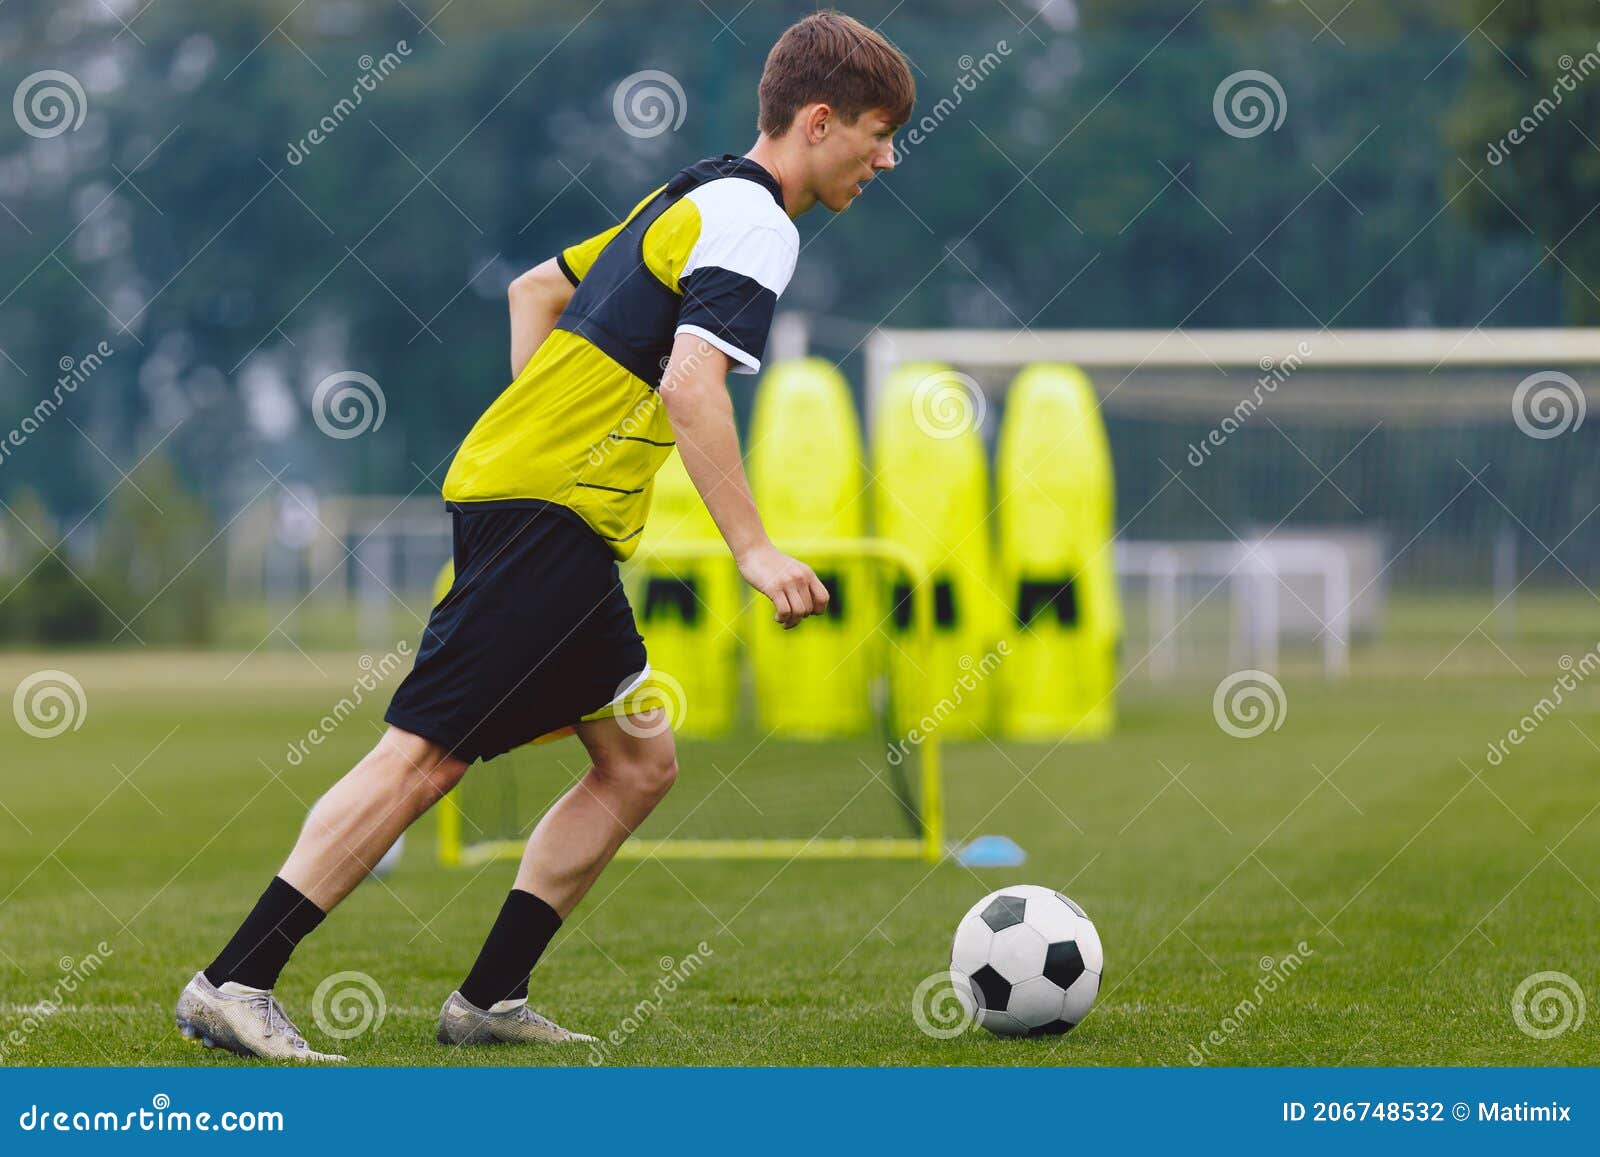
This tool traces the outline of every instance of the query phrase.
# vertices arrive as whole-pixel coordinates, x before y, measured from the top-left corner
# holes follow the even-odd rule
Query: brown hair
[[[842,13],[826,9],[795,23],[781,36],[768,55],[759,86],[759,129],[772,138],[785,134],[799,109],[809,103],[826,102],[848,123],[853,123],[865,111],[883,109],[895,125],[908,121],[915,98],[915,84],[905,56],[877,31]]]

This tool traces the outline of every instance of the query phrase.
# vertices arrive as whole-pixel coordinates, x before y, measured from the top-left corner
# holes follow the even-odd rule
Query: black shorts
[[[488,759],[577,722],[613,702],[646,667],[646,654],[610,548],[576,513],[555,503],[452,504],[455,583],[428,619],[414,668],[398,689],[385,716],[388,723],[442,745],[462,760]]]

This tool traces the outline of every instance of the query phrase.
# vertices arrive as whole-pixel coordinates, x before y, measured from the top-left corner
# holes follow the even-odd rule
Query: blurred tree
[[[455,444],[507,378],[504,287],[518,271],[610,223],[680,164],[752,143],[756,84],[769,43],[809,2],[691,5],[672,12],[644,0],[455,3],[358,0],[299,6],[268,0],[205,6],[148,5],[117,17],[97,0],[65,0],[49,5],[0,4],[0,93],[49,68],[78,78],[87,107],[81,127],[49,137],[0,133],[0,438],[103,341],[112,350],[0,470],[0,497],[32,484],[68,526],[95,511],[70,547],[108,521],[107,486],[156,445],[220,521],[287,481],[333,492],[435,493]],[[784,306],[849,321],[819,330],[841,356],[874,324],[1079,326],[1368,325],[1550,322],[1558,314],[1560,277],[1527,232],[1445,212],[1438,174],[1455,163],[1441,137],[1472,53],[1495,53],[1446,0],[1396,6],[1225,0],[1194,6],[1162,0],[1045,0],[977,7],[959,0],[871,1],[848,7],[892,36],[913,58],[921,97],[903,166],[847,215],[800,220],[804,253]],[[1273,74],[1289,102],[1282,128],[1246,140],[1225,134],[1213,119],[1213,94],[1224,77],[1249,68]],[[632,137],[613,118],[613,96],[624,77],[649,69],[668,71],[684,91],[683,125],[655,136]],[[338,370],[370,374],[384,394],[385,420],[354,438],[331,437],[312,419],[316,386]],[[1573,140],[1528,189],[1582,187],[1593,159],[1572,128],[1550,124],[1538,136]],[[1488,23],[1513,59],[1535,51]],[[1557,239],[1573,220],[1555,213],[1541,238]]]
[[[207,548],[214,535],[205,504],[183,486],[172,463],[157,454],[134,471],[109,500],[96,555],[95,577],[97,590],[128,628],[145,643],[193,645],[211,641],[221,557]]]
[[[1488,235],[1517,239],[1537,238],[1541,261],[1560,272],[1567,323],[1593,325],[1600,318],[1600,233],[1590,218],[1600,201],[1600,8],[1573,0],[1530,0],[1505,6],[1474,0],[1472,19],[1480,30],[1472,38],[1469,70],[1449,126],[1456,157],[1446,161],[1445,179],[1464,217]]]
[[[15,562],[0,580],[0,641],[13,644],[51,646],[93,642],[109,638],[116,623],[83,573],[50,548],[58,541],[59,531],[41,500],[33,491],[25,489],[11,502],[3,540],[6,555]]]

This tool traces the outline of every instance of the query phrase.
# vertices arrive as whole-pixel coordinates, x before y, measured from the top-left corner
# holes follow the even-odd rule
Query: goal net
[[[881,539],[803,540],[780,544],[812,565],[835,593],[829,615],[810,620],[775,648],[759,641],[779,631],[766,604],[749,597],[721,543],[679,542],[643,548],[624,568],[624,581],[650,646],[652,677],[675,735],[680,773],[675,787],[618,854],[623,858],[899,858],[936,860],[943,854],[940,797],[940,743],[936,728],[909,734],[894,721],[935,708],[921,705],[917,688],[887,677],[891,654],[904,654],[927,671],[934,600],[914,596],[908,629],[896,623],[894,592],[926,583],[922,568],[906,550]],[[528,745],[475,768],[441,805],[440,858],[449,865],[518,857],[539,817],[587,770],[585,750],[574,738]]]
[[[1392,632],[1516,632],[1584,599],[1600,566],[1600,519],[1589,518],[1600,493],[1600,440],[1585,419],[1588,387],[1600,380],[1600,330],[878,330],[864,341],[866,414],[897,369],[913,363],[941,363],[955,369],[977,399],[992,448],[1012,378],[1029,364],[1069,363],[1088,373],[1097,394],[1115,471],[1117,570],[1126,620],[1121,658],[1124,681],[1305,660],[1333,675],[1345,670],[1351,645]]]

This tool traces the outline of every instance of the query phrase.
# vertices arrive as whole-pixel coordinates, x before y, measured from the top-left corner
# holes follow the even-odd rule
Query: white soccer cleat
[[[343,1063],[347,1057],[312,1050],[269,990],[256,989],[234,982],[213,986],[202,971],[196,974],[181,993],[176,1009],[176,1022],[184,1037],[208,1048],[218,1047],[242,1056],[308,1062]]]
[[[441,1010],[435,1037],[443,1045],[478,1045],[504,1043],[570,1044],[581,1043],[596,1043],[597,1038],[565,1029],[528,1008],[526,998],[498,1002],[491,1010],[484,1011],[471,1004],[456,990],[447,1000]]]

